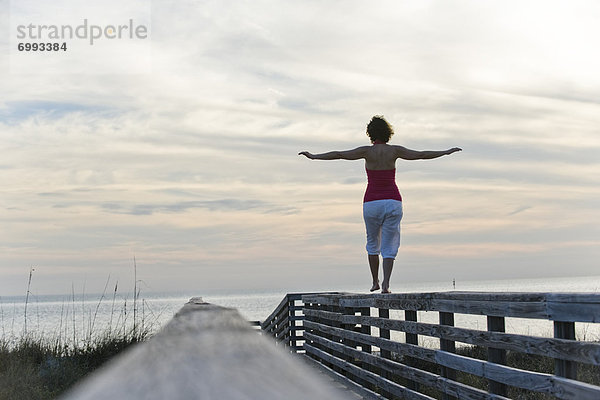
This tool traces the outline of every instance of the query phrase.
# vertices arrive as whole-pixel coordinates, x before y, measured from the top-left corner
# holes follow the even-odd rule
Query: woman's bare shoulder
[[[396,158],[403,158],[410,154],[413,151],[401,145],[394,145],[392,146],[394,154]]]

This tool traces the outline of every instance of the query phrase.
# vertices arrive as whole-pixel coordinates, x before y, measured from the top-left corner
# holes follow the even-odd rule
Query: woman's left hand
[[[455,148],[450,149],[449,148],[446,152],[447,155],[453,154],[451,153],[462,151],[462,149],[457,147],[453,147]]]

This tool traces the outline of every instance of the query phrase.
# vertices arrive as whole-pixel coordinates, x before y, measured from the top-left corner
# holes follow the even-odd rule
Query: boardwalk
[[[63,398],[68,399],[266,399],[347,399],[493,399],[528,398],[537,392],[548,398],[590,400],[600,398],[600,387],[584,381],[589,378],[578,373],[585,364],[600,374],[600,343],[575,340],[576,323],[600,323],[600,295],[565,293],[499,293],[445,292],[380,295],[362,295],[343,293],[288,294],[261,326],[262,335],[235,310],[204,303],[198,298],[190,300],[165,328],[147,342],[137,345],[83,382]],[[526,320],[549,320],[554,328],[552,338],[505,332],[506,319],[514,317]],[[553,360],[553,373],[530,370],[527,362],[522,362],[519,370],[512,365],[509,354]],[[462,315],[480,315],[488,323],[484,329],[466,328],[457,323]],[[479,346],[484,357],[456,353],[460,346]],[[420,321],[422,312],[432,313],[439,318],[436,323]],[[437,346],[422,346],[422,338],[435,338]]]

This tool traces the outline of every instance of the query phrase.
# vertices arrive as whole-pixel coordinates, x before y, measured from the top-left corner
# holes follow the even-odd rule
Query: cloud
[[[513,211],[508,214],[508,216],[512,216],[530,209],[533,207],[529,206],[520,206]]]
[[[167,204],[144,204],[124,205],[112,203],[105,203],[101,205],[102,209],[109,212],[119,214],[144,215],[150,215],[154,213],[182,213],[197,208],[212,211],[243,211],[256,210],[263,213],[279,213],[288,214],[297,212],[296,207],[289,207],[277,206],[263,201],[255,200],[225,199],[220,200],[202,201],[190,201]]]
[[[39,101],[33,100],[31,101],[9,101],[5,103],[5,107],[0,109],[0,113],[6,122],[14,124],[21,120],[25,120],[32,117],[41,117],[45,119],[57,119],[69,114],[78,112],[89,113],[107,112],[107,108],[81,104],[50,101]]]

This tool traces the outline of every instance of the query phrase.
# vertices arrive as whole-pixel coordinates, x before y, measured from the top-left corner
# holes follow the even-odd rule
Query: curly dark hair
[[[386,143],[390,140],[391,137],[394,133],[392,126],[386,121],[382,115],[377,115],[372,117],[372,118],[368,124],[366,133],[370,138],[372,142],[378,141]]]

